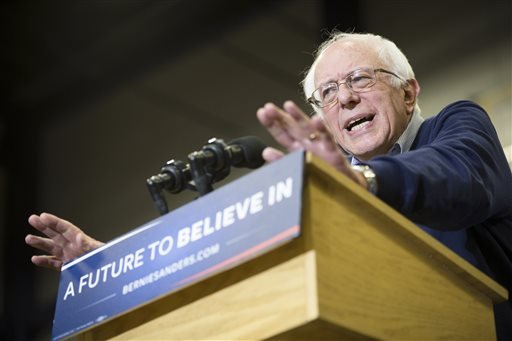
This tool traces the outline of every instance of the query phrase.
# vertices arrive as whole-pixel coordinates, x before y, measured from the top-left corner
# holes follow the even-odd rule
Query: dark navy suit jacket
[[[403,214],[508,289],[509,293],[509,301],[495,306],[498,339],[512,340],[512,245],[512,174],[495,130],[486,112],[478,105],[469,101],[458,101],[447,106],[437,115],[424,121],[419,130],[410,151],[401,154],[375,157],[367,163],[376,173],[378,184],[377,196]]]

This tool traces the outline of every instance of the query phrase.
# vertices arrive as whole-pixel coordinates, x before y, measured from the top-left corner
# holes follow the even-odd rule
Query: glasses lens
[[[338,85],[335,83],[327,83],[321,87],[316,90],[313,94],[313,96],[320,106],[325,106],[329,104],[336,99],[336,95],[338,91]]]
[[[336,101],[339,88],[339,84],[346,83],[351,90],[355,92],[363,92],[367,91],[376,83],[375,72],[371,69],[358,69],[348,76],[344,80],[339,83],[328,83],[315,90],[312,95],[313,103],[319,107],[324,107]]]
[[[349,79],[349,82],[352,89],[357,92],[363,91],[371,87],[376,81],[374,72],[370,70],[358,70],[352,74]]]

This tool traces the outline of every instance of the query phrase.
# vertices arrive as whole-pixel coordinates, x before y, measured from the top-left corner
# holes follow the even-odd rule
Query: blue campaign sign
[[[59,286],[52,336],[53,341],[68,337],[160,297],[253,258],[298,236],[300,232],[301,200],[303,183],[304,153],[300,151],[290,154],[278,161],[263,167],[163,216],[148,223],[63,266]]]

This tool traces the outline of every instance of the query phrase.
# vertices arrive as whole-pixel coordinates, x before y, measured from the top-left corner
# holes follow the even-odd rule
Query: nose
[[[360,99],[359,94],[353,91],[345,84],[341,84],[339,85],[338,96],[338,101],[341,107],[344,108],[350,109],[352,108],[359,103]]]

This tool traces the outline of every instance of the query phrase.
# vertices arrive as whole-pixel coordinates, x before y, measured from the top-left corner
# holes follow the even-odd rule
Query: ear
[[[403,87],[404,91],[404,103],[406,106],[408,114],[412,114],[413,111],[416,103],[417,96],[418,96],[420,92],[420,88],[419,84],[416,79],[409,79],[404,85]]]

